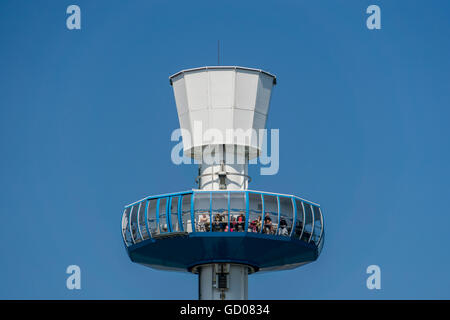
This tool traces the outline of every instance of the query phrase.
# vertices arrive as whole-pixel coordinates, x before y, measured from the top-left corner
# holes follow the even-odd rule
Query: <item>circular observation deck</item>
[[[324,241],[324,223],[320,205],[295,196],[249,190],[241,191],[209,191],[193,190],[189,191],[148,197],[126,206],[122,218],[122,235],[129,256],[132,261],[157,269],[196,272],[196,266],[211,263],[232,263],[248,265],[250,272],[290,269],[316,260],[320,254]]]

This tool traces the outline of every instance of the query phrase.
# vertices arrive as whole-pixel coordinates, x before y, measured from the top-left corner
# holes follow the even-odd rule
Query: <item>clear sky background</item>
[[[325,217],[326,243],[318,261],[294,270],[249,276],[249,299],[367,299],[450,298],[450,181],[450,123],[450,1],[419,1],[344,0],[325,1],[44,1],[4,0],[0,2],[0,217],[0,298],[47,299],[197,299],[197,275],[157,271],[130,262],[124,248],[120,228],[123,206],[149,195],[192,189],[197,167],[172,165],[170,133],[179,126],[169,75],[186,68],[217,64],[217,40],[221,39],[221,64],[260,68],[277,75],[278,82],[272,97],[267,127],[280,129],[280,171],[275,176],[260,176],[258,168],[251,168],[253,189],[292,194],[320,203]],[[82,267],[82,290],[66,290],[66,268],[73,263]],[[381,6],[382,30],[367,30],[365,10],[371,3]],[[66,7],[72,3],[81,6],[82,30],[66,29]],[[374,263],[381,267],[382,290],[366,289],[366,267]]]

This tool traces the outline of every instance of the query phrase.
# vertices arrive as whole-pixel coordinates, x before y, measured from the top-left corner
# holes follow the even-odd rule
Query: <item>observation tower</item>
[[[216,66],[183,70],[169,77],[173,89],[182,135],[184,156],[190,157],[199,163],[195,189],[167,194],[149,196],[126,206],[122,218],[122,235],[128,255],[132,261],[156,269],[179,271],[198,274],[198,299],[248,299],[248,275],[257,272],[291,269],[315,261],[320,254],[324,241],[324,224],[320,206],[316,203],[291,195],[249,189],[248,163],[260,156],[262,149],[262,139],[258,135],[259,129],[265,129],[272,90],[276,82],[276,76],[262,70],[233,66]]]

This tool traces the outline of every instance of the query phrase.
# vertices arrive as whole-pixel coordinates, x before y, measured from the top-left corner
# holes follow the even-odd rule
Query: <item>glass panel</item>
[[[318,254],[320,255],[321,252],[324,244],[325,237],[325,233],[323,232],[322,231],[322,235],[319,241],[320,241],[319,245],[318,246]]]
[[[181,207],[182,213],[183,231],[188,232],[192,232],[191,213],[191,194],[187,194],[182,197],[182,209]]]
[[[312,223],[313,219],[312,214],[312,209],[310,204],[303,202],[303,204],[305,212],[305,225],[303,234],[301,240],[308,242],[311,236],[312,230]]]
[[[179,232],[180,230],[180,226],[178,218],[178,206],[179,196],[175,196],[177,197],[171,197],[170,215],[171,229],[172,232]]]
[[[145,209],[147,201],[142,201],[140,204],[138,215],[138,222],[139,230],[140,234],[144,240],[149,238],[149,237],[146,226],[145,219]]]
[[[268,195],[263,195],[264,197],[264,205],[265,211],[263,233],[268,234],[275,234],[277,230],[278,224],[278,205],[277,198],[276,196]]]
[[[295,199],[296,209],[297,210],[296,223],[294,233],[294,237],[297,239],[299,239],[303,228],[303,207],[301,201],[297,199]]]
[[[153,200],[149,200],[147,212],[149,229],[152,237],[155,235],[159,234],[159,228],[157,225],[156,213],[157,203],[158,199],[151,199]]]
[[[206,232],[210,231],[210,193],[208,192],[206,193],[195,193],[194,200],[194,210],[196,230],[198,232]]]
[[[293,208],[292,199],[287,197],[279,197],[280,207],[280,221],[278,231],[278,235],[287,236],[289,236],[291,233],[293,221]]]
[[[318,244],[322,229],[322,225],[320,208],[317,206],[311,206],[313,207],[314,219],[314,224],[312,240],[316,245]]]
[[[141,241],[139,234],[137,220],[138,211],[139,207],[139,204],[133,206],[130,215],[130,230],[133,242],[136,243]]]
[[[262,225],[262,195],[260,194],[253,193],[249,193],[249,217],[248,232],[255,232],[259,233],[261,231]]]
[[[122,232],[124,240],[127,246],[129,246],[133,244],[129,227],[128,222],[129,224],[129,216],[131,209],[130,207],[129,207],[125,209],[122,219]]]
[[[166,218],[167,204],[167,198],[160,198],[159,207],[159,227],[160,233],[163,233],[168,232],[167,217]]]
[[[224,232],[228,227],[228,192],[213,192],[212,195],[212,232]]]
[[[245,192],[230,192],[230,226],[231,232],[244,232],[245,226],[245,214],[246,210],[245,201]]]

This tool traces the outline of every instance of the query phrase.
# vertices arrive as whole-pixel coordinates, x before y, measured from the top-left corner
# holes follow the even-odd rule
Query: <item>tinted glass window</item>
[[[228,192],[218,192],[216,193],[212,193],[212,232],[223,232],[227,230],[228,226]]]
[[[138,214],[139,204],[132,206],[132,208],[130,214],[130,230],[133,242],[136,243],[140,241],[141,241],[139,234],[137,219]]]
[[[164,233],[169,231],[168,225],[167,222],[167,198],[160,198],[159,201],[159,227],[160,233]]]
[[[317,206],[313,206],[314,220],[314,224],[312,240],[316,245],[320,242],[319,241],[322,229],[322,225],[320,208]]]
[[[151,199],[153,200],[149,200],[147,211],[148,226],[150,231],[152,237],[153,236],[159,234],[159,228],[157,224],[156,211],[157,203],[158,199]]]
[[[326,233],[322,232],[322,235],[319,241],[320,241],[318,247],[318,253],[320,254],[322,250],[324,244],[325,238],[325,234]]]
[[[245,198],[245,192],[230,192],[230,232],[244,232],[245,230],[246,211]]]
[[[129,225],[129,216],[131,209],[130,207],[129,207],[125,209],[122,219],[122,234],[125,242],[127,246],[128,246],[134,243],[133,242],[131,236]]]
[[[191,194],[186,194],[188,195],[183,195],[182,200],[182,211],[183,231],[188,232],[192,232],[191,213]]]
[[[278,203],[277,198],[276,196],[268,195],[265,194],[263,197],[264,197],[264,208],[265,212],[263,224],[263,233],[268,234],[276,234],[278,226]]]
[[[179,232],[180,230],[180,225],[178,217],[178,207],[179,203],[178,202],[180,198],[179,196],[174,196],[176,197],[171,197],[170,214],[171,231],[174,232]]]
[[[261,232],[262,226],[262,196],[261,194],[253,193],[249,193],[249,215],[248,232],[254,232],[258,233]]]
[[[210,192],[201,193],[195,193],[194,198],[194,210],[196,229],[197,232],[210,232]]]
[[[279,197],[280,209],[280,219],[278,231],[278,235],[287,236],[289,236],[291,233],[293,221],[293,206],[291,198],[285,197]]]
[[[294,237],[297,239],[299,239],[302,231],[303,229],[303,217],[304,213],[303,206],[301,201],[297,199],[295,199],[295,203],[297,212],[296,221],[294,232]]]
[[[145,219],[145,210],[147,201],[142,201],[140,204],[138,214],[138,218],[139,232],[142,237],[144,240],[149,238],[149,237],[146,226]]]
[[[309,242],[310,239],[312,235],[312,221],[313,223],[312,209],[310,204],[303,202],[303,204],[305,215],[305,224],[303,233],[302,238],[303,241]]]

